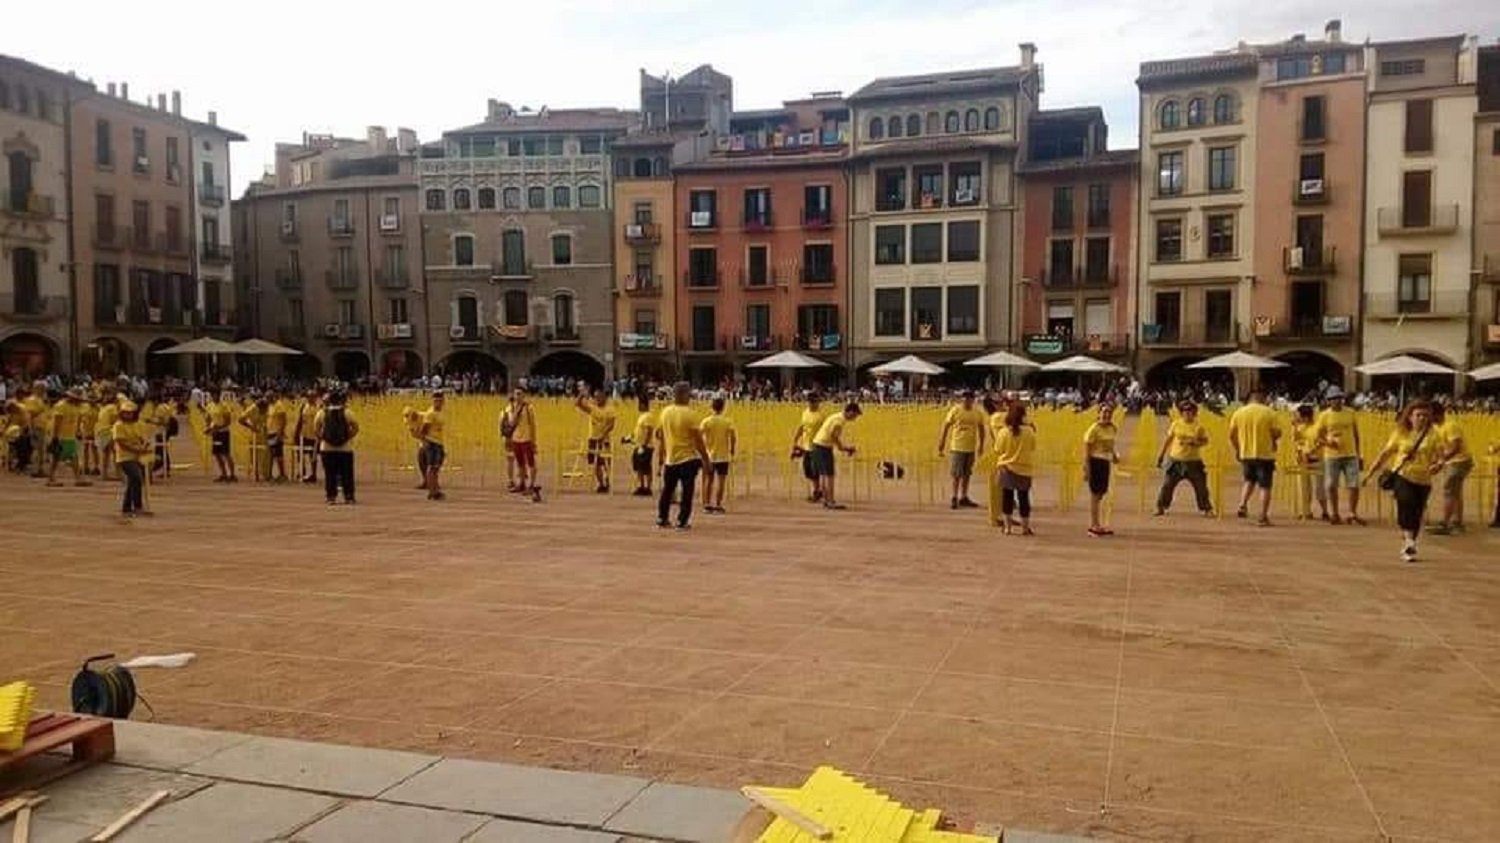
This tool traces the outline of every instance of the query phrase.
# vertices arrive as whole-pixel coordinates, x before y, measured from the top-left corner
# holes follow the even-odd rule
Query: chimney
[[[1330,19],[1325,26],[1325,40],[1331,43],[1337,43],[1341,42],[1341,19]]]
[[[381,126],[369,126],[367,129],[367,143],[371,154],[384,154],[387,150],[387,138],[385,128]]]
[[[1028,42],[1019,44],[1021,60],[1021,67],[1029,69],[1034,66],[1037,49],[1034,43]]]
[[[125,100],[129,100],[129,89],[128,82],[120,82],[120,97]]]
[[[415,153],[418,144],[416,132],[408,128],[397,128],[397,151],[402,154]]]
[[[171,94],[172,113],[177,116],[181,116],[181,94],[179,90],[173,90]]]
[[[167,109],[167,98],[166,94],[157,94],[157,104],[158,110],[165,112]]]
[[[107,92],[108,96],[112,98],[117,95],[117,88],[116,83],[110,81],[107,85]]]
[[[217,111],[210,110],[207,114],[209,124],[217,127]]]

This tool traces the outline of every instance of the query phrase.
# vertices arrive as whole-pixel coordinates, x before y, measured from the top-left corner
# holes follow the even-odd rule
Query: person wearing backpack
[[[340,391],[329,394],[322,409],[318,411],[313,424],[324,472],[326,504],[333,505],[341,489],[345,504],[355,504],[354,457],[352,441],[359,432],[359,425],[346,408],[345,396]]]

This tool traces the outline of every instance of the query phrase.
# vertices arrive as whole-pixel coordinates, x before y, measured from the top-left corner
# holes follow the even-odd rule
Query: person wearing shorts
[[[517,388],[513,392],[507,411],[515,420],[511,436],[512,448],[517,467],[517,493],[529,494],[534,502],[540,502],[540,487],[537,481],[536,446],[537,434],[535,412],[523,389]]]
[[[863,413],[857,403],[851,402],[844,407],[843,411],[828,416],[813,437],[811,453],[819,480],[822,504],[826,509],[843,510],[845,506],[838,503],[835,494],[835,450],[841,451],[850,456],[854,455],[856,449],[843,443],[843,430],[848,423],[858,418]]]
[[[53,459],[49,469],[47,486],[61,486],[56,479],[58,465],[67,462],[72,471],[75,486],[87,486],[91,484],[82,477],[79,464],[80,449],[79,444],[80,426],[83,415],[84,392],[74,387],[53,407],[50,422],[50,437]]]
[[[610,441],[617,419],[617,410],[609,401],[607,393],[602,389],[593,390],[592,399],[586,394],[584,385],[580,384],[579,393],[575,400],[575,406],[589,418],[589,434],[586,447],[586,461],[594,470],[596,482],[596,493],[605,494],[610,491]]]
[[[106,481],[114,479],[115,451],[113,444],[113,429],[115,422],[119,420],[119,406],[124,396],[117,396],[115,400],[104,402],[100,408],[96,419],[95,442],[100,454],[100,477]]]
[[[791,452],[792,459],[800,459],[804,478],[810,483],[809,502],[819,502],[822,498],[822,488],[819,481],[818,464],[812,453],[812,441],[829,415],[822,406],[821,396],[816,392],[809,392],[806,397],[807,406],[803,411],[794,435]]]
[[[237,482],[235,467],[231,450],[230,427],[234,416],[234,395],[227,391],[220,394],[218,401],[209,403],[205,409],[206,425],[211,444],[211,453],[219,473],[214,482],[227,483]]]
[[[632,456],[632,469],[636,478],[636,488],[632,494],[639,497],[650,497],[652,493],[653,459],[654,455],[653,443],[657,426],[657,419],[651,408],[649,395],[643,391],[638,400],[638,414],[632,436],[632,440],[635,446]]]
[[[288,483],[285,448],[287,430],[290,416],[294,409],[288,398],[280,394],[272,393],[269,397],[270,403],[266,420],[266,441],[270,461],[271,481],[277,483]]]
[[[975,405],[974,392],[966,389],[960,393],[961,401],[949,409],[939,436],[938,453],[941,458],[946,450],[949,454],[950,472],[952,482],[951,509],[974,508],[978,506],[970,497],[970,484],[978,452],[983,450],[987,423],[985,413]]]
[[[1355,412],[1345,405],[1345,396],[1341,388],[1331,387],[1325,395],[1329,405],[1317,415],[1314,428],[1322,446],[1324,481],[1327,487],[1330,510],[1329,523],[1335,525],[1344,523],[1363,525],[1364,521],[1357,515],[1360,496],[1361,450],[1360,433]],[[1348,511],[1346,516],[1341,512],[1339,498],[1341,488],[1347,493]]]
[[[443,410],[445,403],[445,395],[440,389],[432,392],[432,402],[428,410],[421,414],[420,426],[425,472],[427,499],[437,501],[445,500],[445,495],[441,489],[439,477],[445,459],[444,432],[446,419]]]
[[[1468,446],[1465,436],[1449,408],[1441,404],[1435,404],[1433,408],[1433,425],[1441,440],[1446,470],[1443,481],[1443,504],[1441,520],[1429,530],[1432,534],[1443,535],[1465,531],[1464,516],[1463,486],[1474,466],[1474,457]]]
[[[731,464],[737,450],[737,434],[733,421],[724,414],[726,400],[721,396],[713,399],[711,404],[712,414],[702,420],[700,428],[709,456],[709,471],[705,478],[704,489],[704,512],[724,515],[723,501]]]
[[[1263,390],[1257,386],[1249,394],[1249,402],[1235,411],[1229,420],[1229,439],[1241,464],[1244,483],[1237,512],[1238,518],[1248,517],[1248,507],[1251,496],[1258,491],[1260,499],[1259,526],[1270,526],[1269,513],[1278,443],[1284,432],[1280,415],[1265,403]]]
[[[318,439],[313,433],[314,423],[319,407],[319,397],[316,391],[308,391],[298,407],[298,420],[295,435],[300,445],[299,452],[303,463],[302,482],[316,484],[318,480],[317,472],[320,460],[318,454]]]
[[[1106,403],[1100,405],[1097,419],[1086,431],[1083,439],[1085,455],[1085,477],[1090,493],[1090,526],[1087,531],[1089,535],[1097,537],[1113,535],[1113,530],[1104,524],[1102,516],[1103,500],[1109,492],[1111,469],[1119,460],[1115,445],[1117,436],[1117,429],[1113,421],[1114,409],[1113,405]]]

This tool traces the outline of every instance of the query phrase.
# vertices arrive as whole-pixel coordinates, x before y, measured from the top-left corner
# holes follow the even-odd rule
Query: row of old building
[[[675,79],[642,73],[636,109],[525,109],[490,100],[483,120],[422,144],[410,131],[372,128],[363,140],[311,135],[277,147],[275,167],[233,203],[233,226],[189,250],[201,295],[170,300],[202,317],[184,329],[201,333],[221,322],[307,351],[289,364],[308,374],[459,372],[673,376],[713,382],[772,350],[801,349],[849,372],[909,352],[947,363],[1004,347],[1041,359],[1080,352],[1119,359],[1159,382],[1180,377],[1183,364],[1238,347],[1289,361],[1297,378],[1350,383],[1353,364],[1406,351],[1461,369],[1500,354],[1500,51],[1464,37],[1349,44],[1332,21],[1321,38],[1246,45],[1208,55],[1140,65],[1140,150],[1111,150],[1100,108],[1042,109],[1043,71],[1030,44],[1006,67],[878,79],[848,95],[825,91],[766,110],[734,111],[732,79],[706,65]],[[72,347],[81,362],[117,346],[117,364],[144,368],[150,346],[177,338],[149,286],[110,297],[95,233],[73,213],[72,235],[94,244],[71,258]],[[205,253],[232,259],[235,293],[216,287],[217,317],[209,311]],[[164,121],[180,116],[91,90],[77,97]],[[172,258],[163,248],[138,254],[125,244],[129,260]],[[73,184],[74,206],[99,194]]]

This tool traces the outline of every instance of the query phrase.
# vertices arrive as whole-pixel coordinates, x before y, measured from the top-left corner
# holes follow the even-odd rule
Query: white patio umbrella
[[[1122,372],[1127,371],[1126,367],[1082,355],[1077,355],[1040,366],[1040,371],[1049,372],[1106,373]]]
[[[938,375],[947,373],[944,368],[915,355],[907,355],[873,367],[869,371],[880,374]]]
[[[236,353],[235,345],[210,337],[201,337],[164,349],[157,350],[151,353],[162,355],[207,355],[231,353]]]
[[[1241,351],[1236,351],[1209,358],[1205,360],[1187,365],[1185,369],[1220,369],[1243,370],[1257,370],[1288,367],[1287,363],[1251,354]]]
[[[281,355],[290,356],[304,354],[301,351],[257,338],[244,340],[233,344],[230,348],[233,353],[257,356],[272,356]]]
[[[1500,363],[1494,363],[1473,370],[1468,373],[1470,377],[1476,380],[1485,380],[1500,379]]]
[[[1454,369],[1407,355],[1397,355],[1397,356],[1355,367],[1356,371],[1369,376],[1394,375],[1421,375],[1425,374],[1442,375],[1456,374]]]
[[[829,366],[831,364],[793,350],[789,350],[774,354],[760,360],[747,364],[746,368],[761,368],[794,369],[817,368]]]
[[[1024,357],[1003,350],[990,353],[964,362],[964,366],[1002,368],[1040,368],[1041,364]]]

